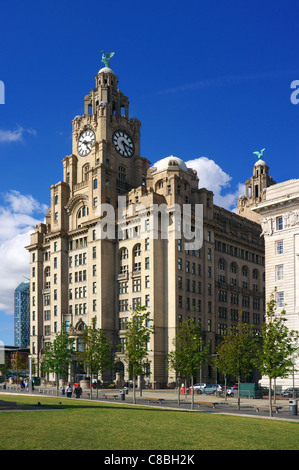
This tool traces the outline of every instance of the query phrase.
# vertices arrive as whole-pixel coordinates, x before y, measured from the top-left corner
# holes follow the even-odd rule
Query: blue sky
[[[13,345],[13,290],[29,273],[27,255],[23,247],[29,240],[28,235],[35,223],[43,219],[50,195],[49,187],[62,179],[62,159],[71,152],[71,122],[74,116],[83,113],[83,98],[94,86],[94,77],[102,66],[101,51],[116,51],[110,65],[119,79],[119,88],[130,99],[130,117],[136,116],[141,122],[141,154],[153,163],[171,154],[181,158],[199,170],[200,185],[208,186],[215,191],[218,203],[232,209],[243,184],[250,176],[256,159],[252,152],[265,148],[264,158],[270,167],[270,173],[277,182],[298,177],[299,119],[299,106],[291,103],[291,82],[299,79],[298,46],[298,23],[299,3],[294,0],[250,1],[154,0],[150,2],[134,0],[108,2],[100,0],[39,2],[18,0],[1,4],[0,55],[0,79],[5,84],[5,104],[0,104],[0,264],[0,340]]]

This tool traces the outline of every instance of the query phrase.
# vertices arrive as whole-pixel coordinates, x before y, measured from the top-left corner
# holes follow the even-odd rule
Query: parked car
[[[228,389],[227,388],[226,394],[229,396],[237,396],[238,394],[238,386],[235,385],[233,386]]]
[[[203,391],[206,386],[206,384],[204,383],[197,383],[199,384],[195,384],[193,385],[194,393],[195,393],[199,394],[204,393]],[[188,394],[191,394],[192,387],[189,387],[187,391]]]
[[[230,395],[234,390],[238,390],[238,385],[236,384],[233,385],[228,387],[226,391],[227,395]]]
[[[222,386],[218,384],[206,384],[206,388],[205,386],[202,390],[202,393],[207,394],[216,394],[216,392],[222,392],[223,390]]]
[[[286,397],[291,398],[293,397],[293,388],[288,388],[284,390],[281,394],[282,397]],[[294,388],[295,393],[295,397],[299,397],[299,388]]]

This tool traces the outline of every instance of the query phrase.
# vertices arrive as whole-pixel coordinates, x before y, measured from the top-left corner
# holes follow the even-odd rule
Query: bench
[[[120,395],[110,394],[104,394],[103,397],[107,399],[108,398],[113,398],[114,400],[118,398],[119,396]]]
[[[202,401],[204,402],[197,402],[199,401],[195,402],[196,405],[197,403],[198,407],[201,405],[203,405],[212,406],[213,408],[217,407],[215,406],[219,404],[216,402],[208,402]]]
[[[269,406],[264,405],[262,406],[254,406],[254,407],[256,410],[256,412],[259,412],[259,410],[264,409],[269,411]],[[275,411],[275,413],[279,413],[277,412],[284,407],[281,406],[272,406],[272,411]]]
[[[164,400],[165,399],[155,398],[147,398],[147,402],[158,402],[159,404],[163,404],[162,403]]]

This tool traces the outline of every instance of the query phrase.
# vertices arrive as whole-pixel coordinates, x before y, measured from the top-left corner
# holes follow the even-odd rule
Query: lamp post
[[[29,378],[28,389],[29,393],[32,393],[32,355],[30,355],[28,356],[29,362]]]

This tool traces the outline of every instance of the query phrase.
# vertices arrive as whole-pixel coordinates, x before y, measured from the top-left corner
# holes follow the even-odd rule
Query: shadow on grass
[[[121,404],[118,402],[91,401],[87,403],[85,399],[82,400],[74,398],[48,397],[39,398],[39,396],[35,398],[34,396],[27,397],[23,395],[21,397],[17,395],[2,396],[0,395],[1,400],[3,396],[4,401],[10,402],[12,398],[16,404],[15,409],[19,409],[27,407],[32,410],[40,411],[47,410],[63,410],[86,409],[94,408],[101,409],[125,410],[142,411],[169,412],[187,412],[187,409],[160,408],[159,405],[155,406],[150,406],[145,403],[141,403],[134,405],[133,403]],[[53,401],[53,403],[49,403],[49,401]],[[1,412],[1,405],[0,410]]]

